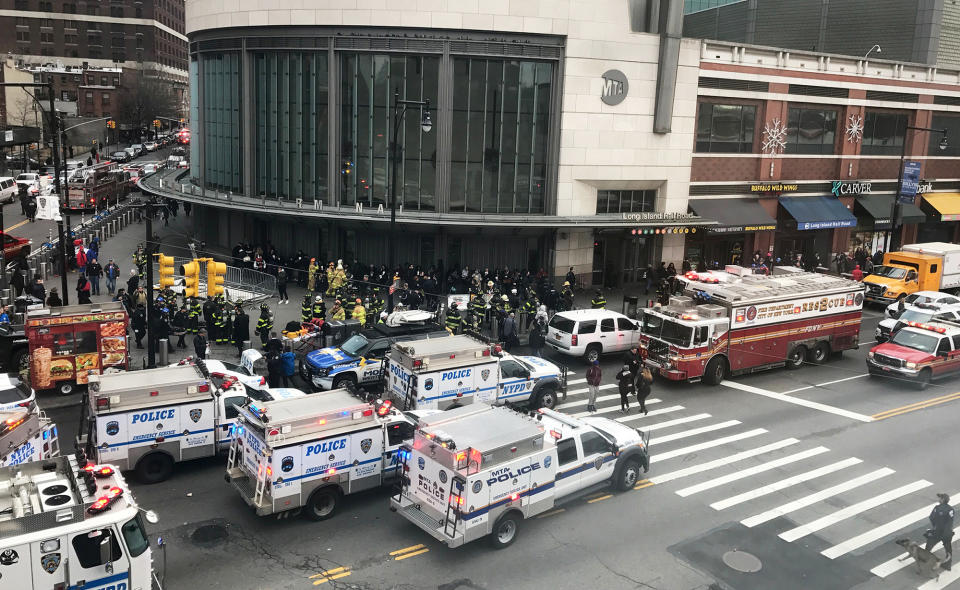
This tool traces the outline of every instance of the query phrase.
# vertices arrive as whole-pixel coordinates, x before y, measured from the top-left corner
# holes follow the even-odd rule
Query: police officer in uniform
[[[605,309],[606,304],[606,300],[600,289],[596,290],[594,298],[591,301],[591,309]]]
[[[445,323],[445,328],[453,335],[458,334],[462,324],[462,318],[458,309],[457,303],[453,303],[450,308],[446,316]]]
[[[946,493],[937,494],[939,502],[933,509],[929,517],[932,528],[926,532],[925,536],[927,540],[925,550],[930,551],[939,543],[943,544],[945,551],[945,560],[942,567],[949,571],[952,564],[952,545],[954,514],[954,510],[950,504],[950,498]]]
[[[273,328],[273,320],[268,306],[265,302],[260,305],[261,312],[257,324],[255,332],[260,338],[263,350],[266,350],[270,332]]]

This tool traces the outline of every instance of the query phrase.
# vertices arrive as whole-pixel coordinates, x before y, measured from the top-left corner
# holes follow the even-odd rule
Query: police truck
[[[32,411],[25,409],[13,411],[0,412],[0,466],[16,465],[51,458],[59,455],[57,428],[44,414],[34,407]]]

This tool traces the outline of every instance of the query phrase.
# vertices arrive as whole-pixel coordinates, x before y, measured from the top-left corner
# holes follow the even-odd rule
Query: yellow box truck
[[[862,279],[866,289],[866,301],[885,304],[891,303],[918,291],[941,291],[960,294],[960,245],[940,242],[927,243],[907,245],[900,251],[885,253],[883,259],[883,265],[875,267],[872,273]]]

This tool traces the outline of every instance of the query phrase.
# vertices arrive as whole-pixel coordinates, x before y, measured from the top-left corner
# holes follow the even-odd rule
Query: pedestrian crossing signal
[[[184,294],[188,297],[199,297],[200,269],[200,263],[196,260],[181,265],[180,270],[185,279],[185,287]]]
[[[160,290],[174,286],[174,257],[163,255],[164,254],[154,254],[157,258],[159,279],[158,282]]]
[[[213,262],[211,261],[207,263],[207,292],[208,296],[216,296],[224,293],[224,289],[223,285],[225,281],[226,264],[221,262]]]

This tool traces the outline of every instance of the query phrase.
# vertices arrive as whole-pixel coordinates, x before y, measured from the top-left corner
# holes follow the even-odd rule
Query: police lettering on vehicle
[[[408,383],[410,379],[410,375],[403,371],[400,367],[396,365],[391,363],[389,368],[395,377],[405,383]]]
[[[471,369],[460,369],[462,370],[457,370],[445,372],[442,374],[441,381],[456,380],[463,379],[469,377],[471,373]]]
[[[496,484],[498,482],[503,482],[518,478],[521,475],[540,469],[540,464],[537,462],[517,468],[515,472],[509,468],[504,468],[493,471],[486,482],[488,486]]]
[[[346,438],[330,441],[325,441],[308,447],[307,450],[306,456],[309,456],[333,451],[343,449],[346,447]]]
[[[517,393],[524,391],[527,387],[527,383],[523,382],[503,386],[503,393],[507,395]]]
[[[144,423],[167,419],[173,419],[175,415],[175,409],[167,409],[141,413],[133,414],[132,423]]]
[[[27,442],[15,450],[11,456],[9,462],[10,465],[18,465],[30,461],[36,449],[31,442]]]

